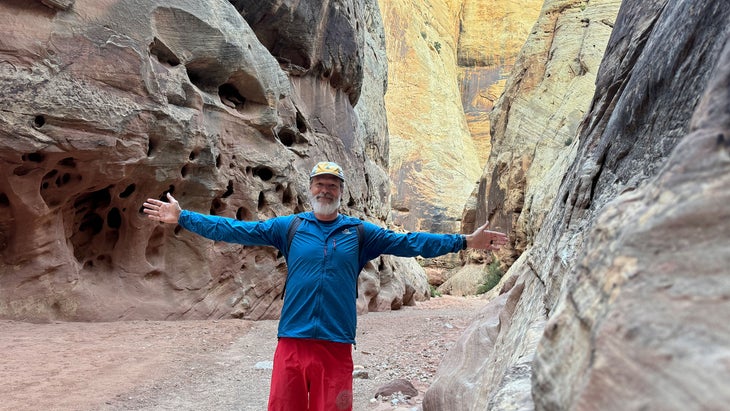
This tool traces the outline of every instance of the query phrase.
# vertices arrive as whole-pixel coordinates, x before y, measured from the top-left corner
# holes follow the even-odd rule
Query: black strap
[[[362,257],[364,246],[364,225],[360,222],[356,227],[358,238],[358,265],[360,261]]]
[[[287,233],[287,242],[286,255],[288,259],[288,257],[293,239],[303,219],[297,214],[292,220],[288,228]],[[361,221],[356,227],[358,238],[358,265],[363,255],[362,254],[364,246],[364,227]],[[285,281],[284,289],[282,291],[281,299],[283,299],[288,281],[288,271],[287,273],[287,277]],[[356,299],[357,297],[357,287],[356,289]]]
[[[297,230],[303,219],[298,215],[296,215],[291,222],[288,228],[287,233],[287,244],[286,253],[287,257],[288,257],[292,241]]]

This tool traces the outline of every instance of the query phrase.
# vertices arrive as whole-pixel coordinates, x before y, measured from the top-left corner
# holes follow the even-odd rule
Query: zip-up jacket
[[[332,222],[319,221],[311,211],[299,214],[302,221],[292,241],[290,250],[287,250],[287,230],[295,215],[281,216],[258,222],[248,222],[224,217],[205,215],[183,209],[178,221],[183,228],[213,240],[247,245],[272,246],[280,250],[285,257],[288,269],[286,289],[278,330],[278,337],[317,339],[351,344],[355,343],[357,317],[356,307],[358,275],[368,261],[384,254],[406,257],[422,256],[428,258],[462,250],[465,244],[463,235],[453,234],[436,234],[423,232],[397,233],[353,217],[340,215]],[[363,224],[363,242],[362,253],[358,262],[359,249],[357,224]]]

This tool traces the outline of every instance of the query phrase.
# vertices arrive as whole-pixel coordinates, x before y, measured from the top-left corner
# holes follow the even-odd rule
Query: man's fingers
[[[509,237],[504,233],[496,231],[484,230],[484,233],[492,237],[497,238],[507,239]]]
[[[488,249],[493,250],[499,250],[502,246],[507,244],[509,240],[508,236],[504,233],[495,231],[487,230],[485,228],[484,233],[488,236],[489,240]]]
[[[152,198],[148,198],[146,201],[145,206],[149,205],[160,206],[171,203],[177,203],[177,200],[168,192],[166,196],[170,202],[168,203],[161,200]]]

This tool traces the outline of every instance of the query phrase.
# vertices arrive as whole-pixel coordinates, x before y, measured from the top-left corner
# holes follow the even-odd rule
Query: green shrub
[[[499,261],[495,260],[487,266],[487,274],[485,275],[483,283],[478,287],[477,291],[477,295],[486,293],[497,285],[504,274],[500,266]]]
[[[430,285],[430,296],[433,297],[441,297],[442,295],[434,285]]]

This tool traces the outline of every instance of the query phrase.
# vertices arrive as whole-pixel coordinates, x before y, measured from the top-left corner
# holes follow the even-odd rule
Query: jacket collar
[[[354,217],[348,216],[340,213],[336,219],[330,222],[322,222],[318,220],[312,211],[309,211],[298,214],[301,218],[311,222],[323,224],[329,224],[341,226],[354,226],[360,224],[361,222],[360,220]]]

